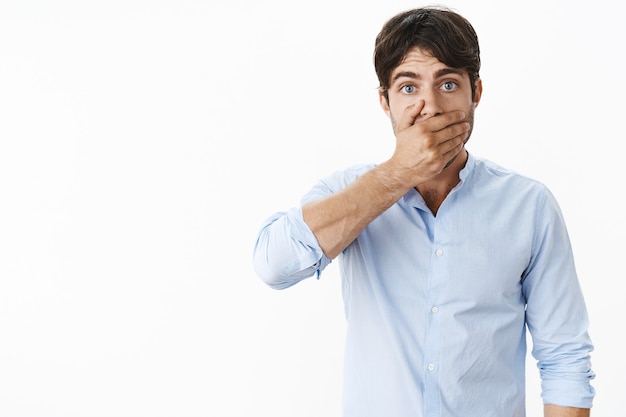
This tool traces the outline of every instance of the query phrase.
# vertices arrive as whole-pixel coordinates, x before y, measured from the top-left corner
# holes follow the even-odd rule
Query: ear
[[[391,117],[390,109],[388,101],[384,94],[382,89],[380,87],[378,90],[379,98],[379,102],[383,110],[388,117]]]
[[[473,103],[474,108],[477,107],[480,101],[482,94],[482,81],[479,77],[475,82],[475,92],[474,96]]]

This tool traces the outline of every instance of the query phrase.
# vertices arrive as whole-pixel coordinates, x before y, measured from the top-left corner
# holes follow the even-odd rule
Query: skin
[[[388,101],[380,94],[381,106],[391,120],[396,139],[396,147],[391,157],[363,175],[343,190],[323,199],[306,204],[302,208],[303,218],[315,235],[326,256],[333,259],[347,247],[370,222],[396,202],[412,188],[416,188],[424,197],[431,210],[435,213],[449,192],[459,181],[459,173],[468,158],[463,145],[468,139],[472,128],[473,110],[480,100],[483,85],[478,80],[475,98],[471,97],[469,77],[464,71],[442,75],[441,70],[453,70],[415,47],[409,51],[404,60],[391,74],[392,81],[388,94]],[[443,91],[449,87],[452,91]]]
[[[396,139],[395,149],[391,157],[363,175],[343,190],[323,199],[303,205],[302,210],[303,218],[315,235],[326,256],[333,259],[341,253],[371,221],[395,203],[412,188],[417,189],[430,209],[435,215],[448,194],[460,182],[459,173],[467,161],[466,143],[472,132],[474,110],[480,101],[483,85],[479,78],[476,82],[476,91],[473,97],[468,72],[448,67],[420,48],[412,48],[407,52],[404,61],[392,72],[387,100],[380,91],[379,97],[381,106],[390,119]],[[544,405],[544,417],[588,417],[590,410],[552,405]]]
[[[590,410],[586,409],[570,407],[564,407],[548,404],[544,405],[544,417],[590,417]]]
[[[470,127],[460,153],[453,156],[454,160],[447,163],[444,169],[424,181],[416,181],[415,186],[434,215],[449,192],[459,181],[459,172],[464,166],[468,156],[464,149],[464,143],[468,140],[472,130],[474,109],[478,105],[482,92],[482,82],[478,80],[473,98],[468,74],[463,70],[453,69],[440,62],[434,57],[418,48],[411,48],[403,61],[392,73],[387,99],[381,93],[379,97],[381,106],[391,120],[397,142],[394,157],[407,166],[419,164],[420,158],[429,158],[429,141],[430,119],[456,111],[462,111],[465,115],[465,127]],[[425,142],[413,139],[425,137]]]

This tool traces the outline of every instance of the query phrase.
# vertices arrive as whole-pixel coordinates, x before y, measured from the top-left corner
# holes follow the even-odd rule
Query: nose
[[[424,100],[424,105],[420,113],[420,116],[427,118],[437,115],[443,112],[443,109],[440,102],[441,98],[439,96],[437,92],[431,89],[425,89],[422,94],[420,98]]]

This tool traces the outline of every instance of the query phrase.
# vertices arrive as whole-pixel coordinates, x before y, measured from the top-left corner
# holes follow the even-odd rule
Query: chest
[[[468,214],[462,210],[441,212],[435,217],[431,213],[413,208],[395,206],[371,223],[358,237],[354,255],[359,259],[353,268],[373,290],[381,293],[395,302],[414,303],[436,294],[444,301],[462,301],[466,299],[490,302],[497,298],[510,297],[519,298],[522,276],[530,260],[533,230],[532,225],[499,211],[483,210]]]

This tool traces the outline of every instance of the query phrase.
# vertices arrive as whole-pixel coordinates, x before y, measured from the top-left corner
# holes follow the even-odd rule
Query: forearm
[[[411,187],[408,182],[387,164],[384,163],[364,174],[346,188],[337,193],[320,200],[305,204],[302,208],[302,214],[305,221],[316,237],[320,246],[327,257],[333,259],[345,249],[370,222],[400,199]]]
[[[569,407],[564,407],[551,404],[545,404],[544,407],[544,417],[590,417],[590,409],[579,408]]]

